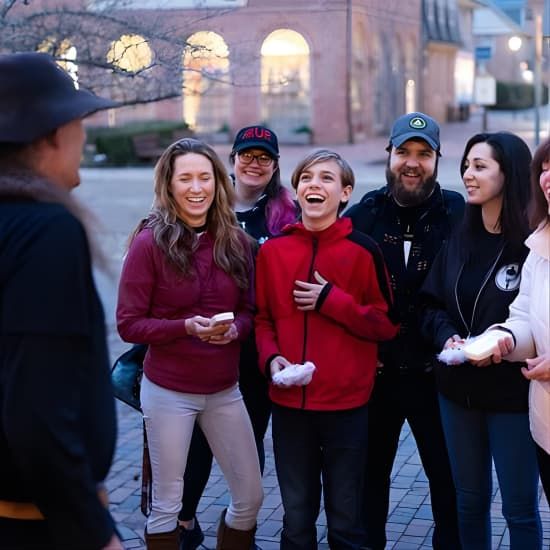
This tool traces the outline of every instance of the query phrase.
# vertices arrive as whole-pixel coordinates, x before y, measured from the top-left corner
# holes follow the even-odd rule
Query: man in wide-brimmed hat
[[[0,54],[0,547],[15,550],[38,548],[45,550],[65,548],[84,550],[122,549],[106,505],[105,492],[101,485],[109,470],[115,445],[116,418],[110,381],[103,312],[92,278],[90,245],[81,217],[82,210],[68,193],[79,183],[79,167],[85,136],[82,119],[95,111],[116,106],[113,102],[75,88],[73,80],[45,53]]]

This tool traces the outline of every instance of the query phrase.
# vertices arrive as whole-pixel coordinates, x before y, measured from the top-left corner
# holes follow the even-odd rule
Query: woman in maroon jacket
[[[261,476],[252,428],[237,384],[240,344],[250,332],[254,307],[251,241],[238,226],[232,208],[234,199],[233,187],[220,159],[208,145],[194,139],[184,139],[171,145],[160,158],[155,169],[155,201],[149,216],[139,224],[133,236],[121,276],[117,314],[118,329],[123,339],[130,342],[148,344],[141,390],[141,401],[148,438],[152,466],[153,490],[152,512],[147,521],[146,540],[149,550],[178,549],[178,516],[183,488],[183,478],[193,426],[198,422],[227,480],[233,499],[222,516],[218,533],[218,548],[249,548],[253,540],[257,514],[262,502]],[[234,320],[214,326],[211,317],[222,312],[234,312]]]

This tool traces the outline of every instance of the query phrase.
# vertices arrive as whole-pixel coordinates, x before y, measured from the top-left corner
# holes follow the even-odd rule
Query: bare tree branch
[[[229,75],[199,68],[200,63],[183,68],[184,51],[193,58],[216,57],[207,45],[190,44],[181,38],[187,34],[179,22],[174,22],[159,11],[126,9],[130,4],[124,0],[95,2],[76,0],[69,6],[61,6],[53,0],[3,0],[0,6],[0,52],[33,51],[49,51],[69,72],[78,70],[78,83],[83,87],[102,94],[108,94],[125,105],[136,105],[180,96],[185,83],[184,72],[201,75],[201,91],[205,92],[213,85],[234,85]],[[197,24],[207,19],[222,15],[232,10],[199,12],[189,23],[189,28],[197,28]],[[140,60],[140,51],[147,52],[149,47],[151,52],[150,58],[142,65],[131,65]],[[123,36],[140,38],[125,43],[120,42]]]

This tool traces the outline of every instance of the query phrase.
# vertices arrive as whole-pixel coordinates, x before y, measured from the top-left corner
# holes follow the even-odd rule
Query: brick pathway
[[[427,480],[423,472],[413,437],[406,425],[402,433],[396,461],[392,475],[390,513],[387,525],[388,542],[387,550],[427,550],[431,548],[431,537],[433,525]],[[119,403],[119,436],[116,457],[107,482],[112,512],[118,524],[126,549],[146,550],[142,539],[144,520],[140,508],[141,416],[125,405]],[[265,472],[263,477],[264,501],[258,517],[257,543],[264,550],[275,550],[279,548],[279,537],[282,526],[282,506],[275,471],[270,434],[265,439],[266,457]],[[198,510],[199,523],[206,535],[203,548],[215,549],[215,534],[217,521],[222,510],[229,504],[229,492],[218,467],[215,463],[212,473]],[[495,478],[494,483],[495,491],[492,508],[493,549],[509,550],[508,532],[500,511],[501,506],[498,485]],[[548,548],[550,541],[550,511],[545,499],[542,495],[540,502],[545,537],[544,546]],[[328,549],[326,538],[326,520],[322,510],[317,524],[319,549]]]

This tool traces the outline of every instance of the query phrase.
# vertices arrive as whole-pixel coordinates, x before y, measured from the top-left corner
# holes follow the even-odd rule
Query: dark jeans
[[[491,530],[490,513],[492,494],[492,460],[494,462],[502,499],[502,513],[507,523],[510,535],[510,550],[540,550],[542,543],[542,533],[538,507],[538,471],[535,445],[531,437],[527,413],[495,413],[463,408],[440,395],[441,413],[457,495],[460,535],[464,550],[491,550]]]
[[[367,460],[365,518],[367,533],[367,546],[375,550],[384,550],[386,542],[385,525],[388,517],[391,473],[398,447],[400,434],[405,420],[409,422],[429,485],[432,511],[435,524],[432,540],[434,550],[460,550],[457,520],[456,499],[441,422],[434,377],[432,373],[416,372],[401,374],[386,367],[379,370],[369,405],[368,433],[369,437]]]
[[[344,411],[307,411],[273,405],[272,429],[276,470],[284,509],[283,526],[280,545],[281,550],[313,550],[317,548],[316,522],[320,509],[321,489],[323,490],[328,532],[328,542],[331,550],[348,549],[356,550],[365,546],[365,537],[361,519],[362,502],[364,493],[364,475],[367,438],[367,423],[368,415],[366,406]]]
[[[258,369],[254,346],[242,351],[239,384],[243,399],[252,423],[260,464],[261,472],[263,473],[265,463],[264,440],[268,425],[271,411],[271,404],[268,394],[268,386],[265,378]],[[184,478],[184,492],[182,498],[182,507],[179,514],[179,520],[189,520],[195,517],[198,504],[206,486],[210,475],[213,458],[208,442],[199,426],[195,424],[188,456]],[[251,342],[247,342],[248,347]]]
[[[547,501],[550,502],[550,455],[543,449],[540,446],[536,445],[537,457],[541,481]]]

